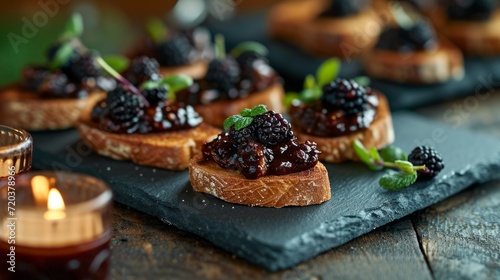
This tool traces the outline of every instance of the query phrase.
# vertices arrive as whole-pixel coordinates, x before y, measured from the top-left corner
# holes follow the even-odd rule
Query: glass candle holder
[[[15,177],[15,184],[4,181],[0,182],[0,220],[2,224],[0,231],[0,263],[2,279],[72,279],[106,279],[108,271],[110,252],[112,192],[104,182],[95,178],[81,174],[57,172],[31,172]]]
[[[13,176],[31,169],[32,159],[32,153],[33,141],[31,135],[27,132],[23,130],[0,125],[0,180],[6,180],[9,176]]]

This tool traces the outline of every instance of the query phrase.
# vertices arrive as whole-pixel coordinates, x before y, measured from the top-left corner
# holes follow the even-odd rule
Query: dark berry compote
[[[492,15],[496,8],[498,4],[496,0],[470,0],[466,1],[460,0],[448,0],[447,12],[448,18],[454,20],[477,21],[484,21],[489,19]]]
[[[193,29],[181,30],[164,26],[164,34],[158,38],[147,37],[137,51],[136,55],[144,55],[155,58],[161,66],[168,67],[172,67],[196,63],[197,61],[208,60],[213,57],[213,49],[211,43],[211,36],[208,30],[202,27],[197,27]]]
[[[192,86],[176,94],[176,100],[178,100],[194,106],[199,105],[205,105],[220,100],[231,100],[244,98],[249,96],[250,94],[263,91],[280,81],[279,76],[269,64],[267,58],[255,51],[247,51],[236,57],[228,56],[212,60],[209,64],[207,72],[204,78],[195,82]]]
[[[429,51],[436,49],[438,44],[436,33],[432,25],[427,21],[423,19],[419,19],[410,26],[404,28],[400,26],[393,26],[385,28],[380,35],[375,48],[379,49],[402,52]]]
[[[324,11],[320,14],[320,17],[344,17],[351,16],[357,14],[367,7],[368,1],[366,0],[331,0],[328,9]]]
[[[90,52],[79,52],[75,47],[71,52],[67,60],[59,67],[55,69],[51,68],[47,65],[41,65],[29,66],[24,69],[22,73],[22,77],[21,88],[27,91],[35,92],[40,98],[82,98],[87,96],[94,91],[110,90],[115,87],[115,82],[111,78],[104,76],[99,65],[96,63],[97,54]],[[63,44],[57,43],[48,49],[47,55],[48,61],[52,61],[60,49]]]
[[[122,73],[127,79],[127,83],[121,83],[113,90],[108,92],[107,97],[96,104],[92,111],[92,121],[100,126],[98,127],[106,132],[131,134],[136,133],[169,132],[193,128],[198,126],[202,122],[202,118],[197,114],[192,106],[181,103],[168,101],[169,93],[168,87],[162,86],[158,62],[154,59],[146,57],[140,57],[133,60],[128,68]],[[140,90],[136,89],[141,85]]]
[[[337,79],[324,86],[321,98],[310,102],[292,105],[290,112],[294,127],[303,133],[321,137],[331,137],[340,136],[355,132],[369,127],[376,117],[379,100],[377,94],[371,88],[360,85],[353,80],[349,80],[337,78]]]
[[[252,117],[250,123],[245,127],[237,129],[237,125],[231,126],[228,131],[220,134],[211,142],[205,144],[202,149],[204,160],[209,161],[213,161],[222,168],[230,170],[238,170],[245,178],[254,179],[267,175],[283,175],[303,171],[314,167],[318,161],[318,154],[320,153],[316,148],[316,143],[309,141],[302,143],[298,143],[296,138],[292,132],[290,123],[280,114],[270,111]]]

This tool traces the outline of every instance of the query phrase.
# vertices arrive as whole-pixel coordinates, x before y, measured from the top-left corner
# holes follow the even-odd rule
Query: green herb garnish
[[[235,58],[246,52],[254,51],[255,52],[265,57],[268,53],[268,49],[263,45],[257,42],[249,41],[247,42],[243,42],[239,44],[231,50],[231,55]]]
[[[116,71],[118,72],[122,72],[126,70],[129,67],[130,61],[129,59],[123,56],[117,55],[105,55],[107,56],[102,56],[102,59],[111,67]]]
[[[407,161],[407,156],[399,147],[389,146],[383,149],[379,152],[375,147],[368,149],[358,140],[353,141],[353,147],[355,152],[361,161],[365,164],[372,170],[380,170],[384,168],[388,168],[400,171],[398,172],[389,172],[379,179],[379,185],[383,188],[389,190],[400,190],[414,183],[418,179],[417,171],[427,171],[426,165],[420,166],[414,166],[411,162]]]
[[[177,75],[173,75],[167,76],[157,81],[147,81],[141,85],[141,88],[147,89],[151,89],[155,88],[162,87],[166,88],[168,92],[168,99],[175,102],[175,93],[184,89],[192,85],[193,83],[193,79],[187,75],[179,74]]]
[[[80,37],[83,33],[84,30],[83,19],[80,13],[73,13],[70,19],[67,23],[62,34],[59,38],[60,41],[63,41],[71,39]]]
[[[254,107],[255,108],[249,109],[247,108],[242,110],[239,115],[234,115],[230,117],[229,117],[225,120],[223,125],[225,130],[229,130],[233,125],[236,130],[239,130],[246,127],[252,123],[254,117],[263,113],[267,112],[267,108],[266,106],[261,104]]]
[[[146,28],[147,32],[151,38],[155,43],[160,43],[166,40],[168,35],[168,30],[163,21],[158,18],[154,18],[154,19],[149,20],[146,25]]]
[[[296,100],[304,103],[308,103],[313,100],[316,100],[320,98],[322,94],[322,87],[326,84],[330,82],[335,79],[340,71],[341,63],[339,59],[335,58],[330,58],[321,64],[317,70],[315,75],[307,75],[304,81],[303,90],[298,93],[294,92],[290,92],[286,94],[285,101],[285,105],[289,106]]]

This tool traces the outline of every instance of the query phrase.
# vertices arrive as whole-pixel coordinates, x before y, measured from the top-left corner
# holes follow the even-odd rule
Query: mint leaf
[[[359,140],[355,140],[353,143],[353,147],[355,152],[361,161],[365,164],[372,170],[379,170],[383,167],[375,165],[371,156],[370,153]]]
[[[193,79],[186,75],[181,74],[177,75],[172,75],[165,77],[159,81],[159,84],[164,86],[165,85],[169,86],[170,92],[171,92],[175,93],[188,87],[192,85],[193,83]]]
[[[251,41],[247,41],[249,42],[243,42],[237,45],[236,47],[231,50],[231,55],[235,58],[239,57],[242,53],[253,51],[265,57],[268,53],[268,49],[263,45],[259,43]]]
[[[156,18],[149,20],[146,26],[147,32],[151,38],[152,38],[155,43],[160,43],[166,40],[168,35],[168,30],[164,23],[160,19]]]
[[[304,89],[312,89],[316,88],[316,81],[314,76],[312,75],[307,75],[304,81],[304,86],[303,84]]]
[[[316,73],[316,80],[319,87],[322,87],[335,79],[338,75],[340,70],[341,64],[340,60],[336,58],[330,58],[321,64]]]
[[[234,125],[234,126],[236,130],[240,130],[245,127],[246,127],[252,123],[253,119],[254,118],[248,117],[241,117]]]
[[[322,90],[318,88],[312,88],[308,89],[304,89],[301,93],[301,100],[307,103],[308,102],[314,100],[316,100],[320,98],[322,94]]]
[[[395,146],[388,146],[380,150],[380,154],[384,161],[389,162],[394,162],[398,160],[407,160],[407,156],[405,152],[400,148]]]
[[[250,116],[252,117],[254,117],[256,116],[267,112],[267,107],[264,105],[261,104],[256,106],[251,110]]]
[[[230,117],[229,117],[224,121],[223,126],[225,130],[229,130],[232,126],[242,118],[243,118],[242,116],[238,115],[234,115]]]
[[[221,34],[216,34],[215,37],[215,42],[214,46],[215,50],[215,58],[218,59],[224,59],[226,55],[225,46],[225,40],[223,35]]]
[[[125,71],[128,67],[130,62],[129,59],[123,56],[117,55],[106,55],[108,56],[103,56],[102,59],[111,67],[117,72],[121,72]]]
[[[70,58],[74,50],[74,48],[70,41],[68,41],[59,47],[52,61],[49,62],[51,70],[52,69],[53,70],[61,68]]]
[[[296,92],[287,92],[284,99],[284,104],[286,107],[290,107],[294,101],[295,100],[301,100],[301,94]]]
[[[156,88],[160,86],[158,82],[156,81],[150,81],[152,80],[144,82],[141,86],[141,88],[149,90],[152,89]]]
[[[404,188],[412,184],[417,180],[417,175],[415,171],[415,173],[411,173],[397,172],[399,173],[390,174],[386,174],[382,177],[381,177],[379,181],[379,185],[383,188],[389,190],[399,190]]]
[[[248,117],[252,115],[251,114],[252,110],[248,108],[243,109],[240,113],[240,115],[244,117]]]
[[[353,80],[357,83],[362,86],[364,86],[366,87],[370,85],[371,81],[371,79],[369,77],[365,76],[357,76],[359,77],[355,77]]]
[[[381,162],[383,161],[380,155],[375,147],[371,147],[373,148],[370,148],[369,152],[372,159],[376,162]]]
[[[73,13],[70,19],[67,23],[62,34],[59,39],[59,40],[63,41],[68,39],[80,37],[83,33],[84,27],[83,23],[83,19],[80,13]]]
[[[409,173],[416,173],[416,172],[413,168],[413,164],[411,162],[398,160],[394,162],[402,171]]]

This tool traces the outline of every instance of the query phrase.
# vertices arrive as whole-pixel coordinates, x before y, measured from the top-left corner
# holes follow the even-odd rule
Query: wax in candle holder
[[[0,231],[0,261],[2,269],[0,273],[0,279],[69,279],[73,280],[82,279],[106,279],[108,270],[110,253],[109,244],[111,233],[111,213],[112,193],[105,183],[93,177],[74,173],[60,172],[30,172],[16,177],[14,186],[9,185],[6,181],[0,182],[0,220],[2,224]]]

